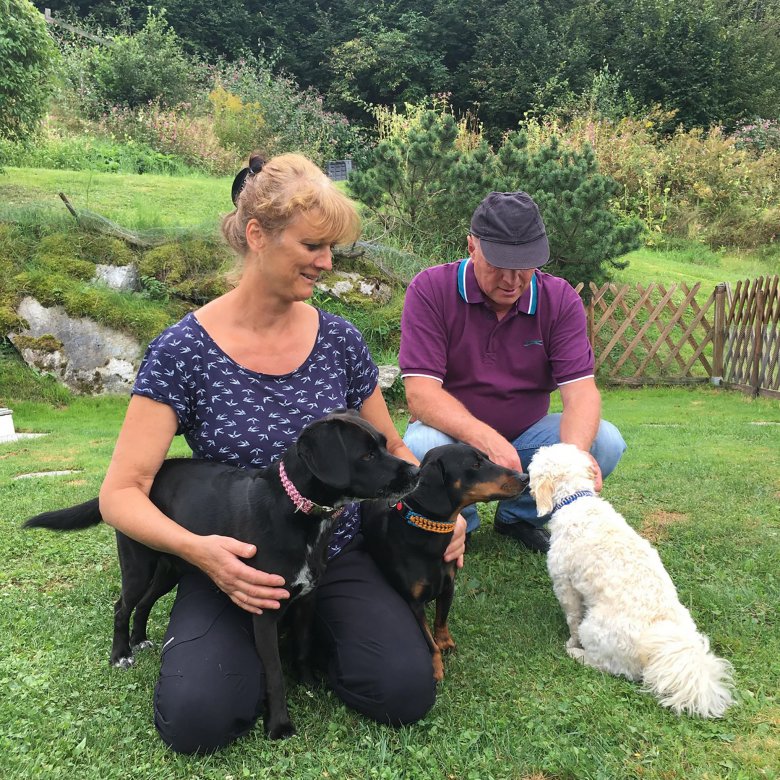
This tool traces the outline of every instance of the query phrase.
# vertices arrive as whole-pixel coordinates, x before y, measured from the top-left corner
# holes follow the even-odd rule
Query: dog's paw
[[[134,664],[134,656],[123,656],[111,662],[111,665],[116,668],[125,669],[125,670],[131,668]]]
[[[295,735],[296,731],[293,725],[290,721],[286,721],[273,725],[269,726],[266,730],[267,737],[272,740],[285,739],[289,738]]]
[[[567,641],[565,646],[567,650],[572,649],[581,649],[580,643],[578,639],[574,637],[570,637]]]
[[[583,665],[585,662],[585,650],[579,647],[568,646],[568,642],[566,646],[566,651],[569,656]]]
[[[437,646],[442,653],[456,650],[456,644],[448,629],[436,629],[434,640]]]
[[[133,645],[132,648],[134,652],[150,649],[154,647],[154,643],[150,640],[147,639],[142,641],[137,644]]]

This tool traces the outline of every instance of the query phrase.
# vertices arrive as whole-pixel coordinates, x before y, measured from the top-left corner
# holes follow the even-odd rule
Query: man
[[[482,450],[497,464],[524,471],[537,448],[564,440],[590,453],[595,467],[597,488],[617,464],[626,446],[616,426],[601,420],[601,398],[594,379],[594,357],[587,335],[584,307],[576,291],[564,280],[538,270],[550,259],[546,230],[536,203],[525,192],[490,193],[473,213],[468,241],[469,258],[423,270],[408,287],[402,317],[399,362],[412,419],[403,441],[420,460],[430,448],[458,439]],[[533,499],[527,492],[516,498],[499,503],[494,522],[495,531],[516,539],[533,551],[547,552],[550,533],[542,527],[550,517],[538,517]],[[469,536],[480,524],[475,505],[463,510]],[[563,408],[562,414],[549,414],[550,395],[559,389]]]

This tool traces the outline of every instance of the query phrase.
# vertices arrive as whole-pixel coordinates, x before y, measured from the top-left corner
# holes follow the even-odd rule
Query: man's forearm
[[[429,426],[443,432],[455,439],[484,450],[487,439],[498,434],[495,430],[471,414],[462,403],[441,387],[432,385],[423,389],[417,388],[414,381],[406,380],[407,401],[410,411],[414,417]]]
[[[592,380],[581,380],[582,384],[578,382],[561,388],[563,403],[563,410],[561,419],[560,434],[561,441],[573,444],[585,451],[589,451],[597,434],[601,418],[601,402],[600,393]]]

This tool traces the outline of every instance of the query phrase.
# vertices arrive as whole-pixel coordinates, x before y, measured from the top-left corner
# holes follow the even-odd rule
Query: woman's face
[[[332,246],[322,234],[322,229],[317,227],[307,214],[300,214],[284,230],[274,234],[265,234],[259,253],[263,276],[277,291],[280,296],[294,300],[306,300],[313,294],[314,288],[323,273],[332,269]]]

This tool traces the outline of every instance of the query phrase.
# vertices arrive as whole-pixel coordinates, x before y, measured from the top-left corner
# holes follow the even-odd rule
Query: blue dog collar
[[[554,505],[553,509],[553,513],[582,497],[595,497],[596,493],[591,490],[583,490],[581,491],[577,491]]]
[[[413,511],[408,505],[400,501],[394,507],[402,516],[408,524],[426,531],[443,534],[453,532],[455,527],[455,522],[434,520]]]

